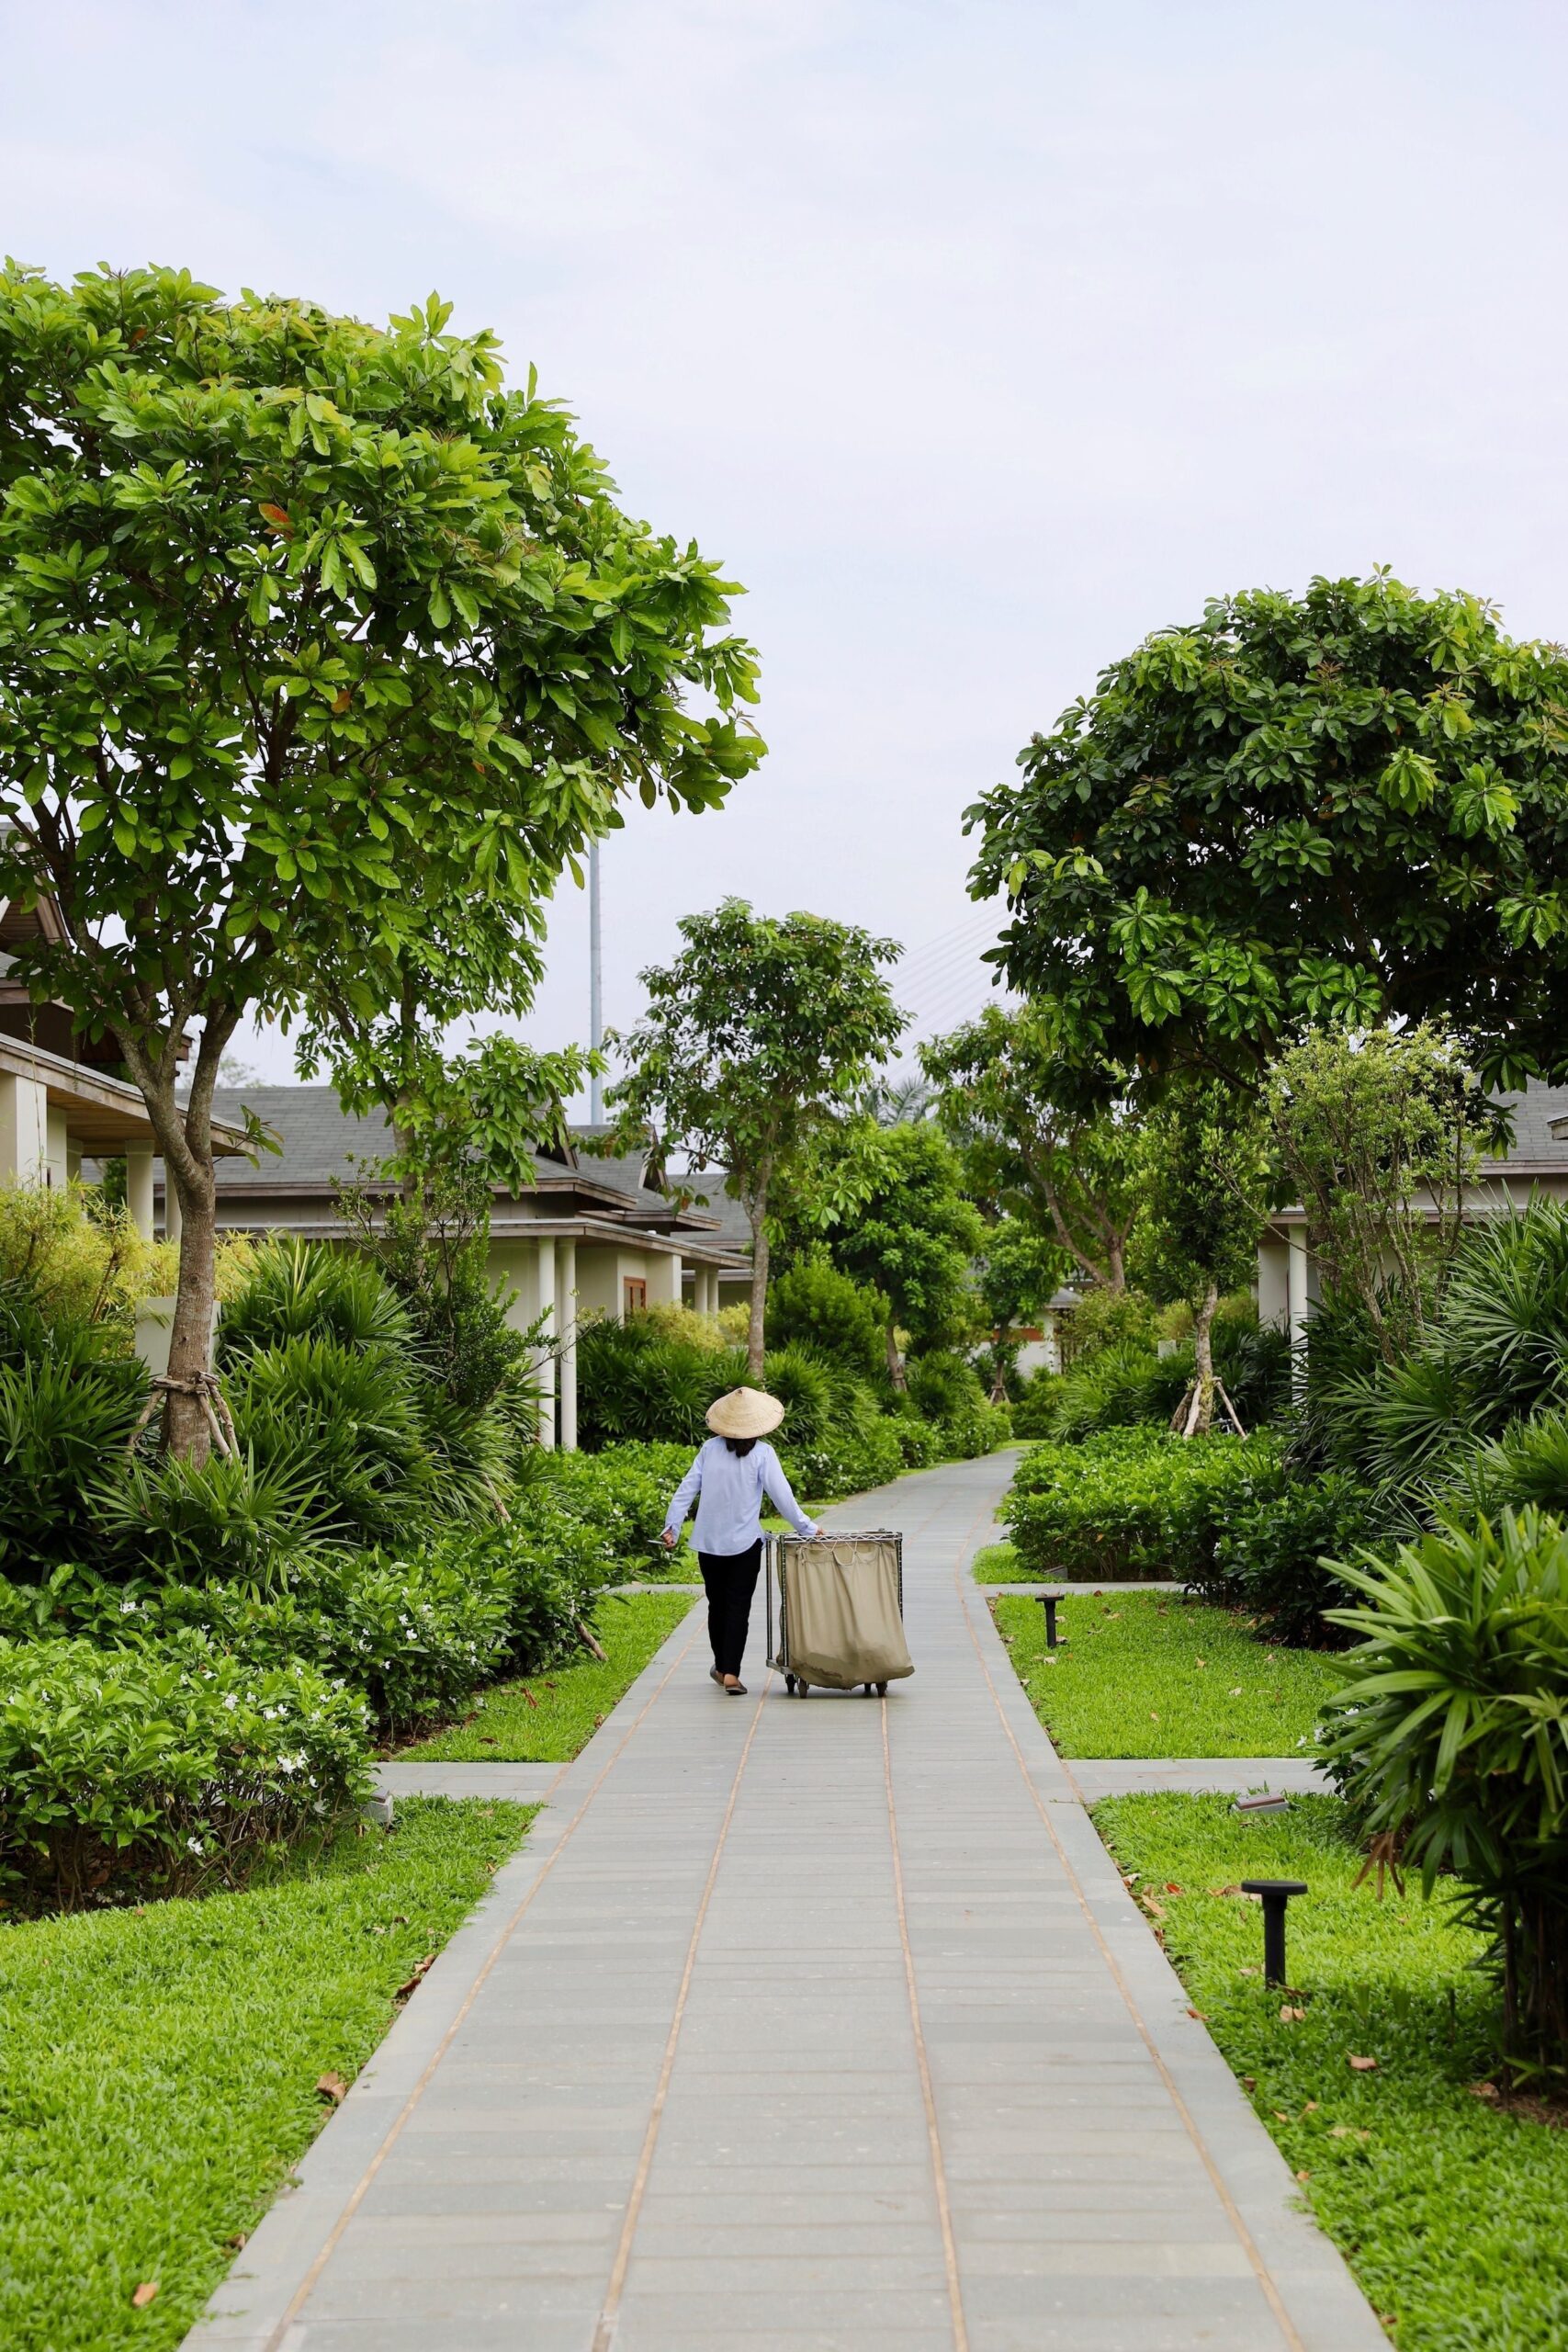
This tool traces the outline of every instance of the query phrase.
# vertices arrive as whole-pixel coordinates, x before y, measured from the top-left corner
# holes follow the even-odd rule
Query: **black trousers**
[[[760,1539],[746,1550],[736,1555],[714,1555],[699,1552],[698,1558],[707,1599],[709,1636],[716,1668],[720,1673],[739,1675],[747,1635],[751,1603],[761,1568],[761,1544]]]

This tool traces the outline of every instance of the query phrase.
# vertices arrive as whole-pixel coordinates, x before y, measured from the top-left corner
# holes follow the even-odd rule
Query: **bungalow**
[[[1500,1098],[1512,1114],[1514,1138],[1508,1152],[1483,1161],[1463,1204],[1466,1218],[1510,1213],[1525,1206],[1532,1198],[1568,1199],[1568,1088],[1549,1086],[1533,1080],[1522,1092],[1505,1093]],[[1275,1214],[1266,1229],[1258,1252],[1258,1297],[1260,1321],[1289,1331],[1293,1345],[1302,1344],[1309,1317],[1320,1296],[1320,1270],[1308,1236],[1305,1210],[1295,1204]],[[1435,1220],[1438,1211],[1429,1194],[1418,1194],[1413,1204],[1416,1213]]]
[[[68,1008],[57,1002],[35,1004],[16,973],[16,950],[31,939],[59,937],[60,917],[47,901],[32,911],[0,900],[0,1186],[33,1185],[62,1188],[81,1172],[82,1161],[123,1157],[128,1166],[128,1206],[140,1231],[150,1239],[155,1232],[154,1135],[141,1092],[120,1075],[111,1040],[91,1045],[80,1036]],[[215,1148],[221,1155],[245,1152],[243,1134],[221,1124],[214,1128]]]
[[[720,1208],[682,1207],[645,1183],[642,1159],[589,1157],[573,1145],[565,1157],[538,1155],[532,1189],[518,1194],[495,1189],[491,1217],[490,1268],[511,1290],[510,1319],[522,1330],[541,1323],[551,1344],[538,1363],[544,1387],[541,1442],[574,1451],[577,1442],[577,1330],[587,1317],[615,1318],[688,1296],[699,1310],[717,1310],[721,1283],[748,1273],[729,1219]],[[344,1112],[330,1087],[250,1085],[216,1094],[214,1114],[228,1123],[252,1110],[282,1148],[254,1160],[224,1160],[218,1169],[218,1221],[221,1230],[326,1240],[342,1239],[344,1228],[335,1207],[340,1185],[367,1181],[375,1201],[375,1171],[394,1148],[388,1123],[379,1112],[357,1118]]]

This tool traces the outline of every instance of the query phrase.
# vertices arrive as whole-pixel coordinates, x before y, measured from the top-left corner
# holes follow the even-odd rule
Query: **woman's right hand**
[[[673,1551],[678,1540],[674,1532],[668,1529],[661,1532],[660,1542],[667,1550]]]

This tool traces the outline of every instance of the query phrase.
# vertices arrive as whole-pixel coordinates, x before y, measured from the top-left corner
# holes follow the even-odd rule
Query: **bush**
[[[1038,1446],[1022,1461],[1004,1513],[1021,1563],[1030,1575],[1077,1579],[1173,1577],[1197,1583],[1213,1574],[1215,1545],[1233,1498],[1247,1481],[1267,1472],[1278,1457],[1271,1439],[1213,1436],[1183,1441],[1152,1429],[1111,1432],[1079,1444]]]
[[[1367,1555],[1342,1572],[1364,1600],[1337,1617],[1362,1642],[1344,1661],[1345,1685],[1325,1734],[1325,1755],[1367,1830],[1419,1869],[1428,1895],[1440,1873],[1452,1873],[1462,1915],[1487,1934],[1503,1993],[1504,2055],[1521,2073],[1568,2075],[1568,1778],[1562,1762],[1568,1715],[1568,1532],[1560,1521],[1529,1509],[1466,1526],[1453,1520],[1382,1564]]]
[[[802,1259],[770,1283],[766,1311],[766,1340],[769,1351],[800,1341],[843,1364],[864,1380],[874,1381],[882,1377],[886,1363],[883,1306],[876,1296],[819,1256]]]
[[[555,1453],[540,1453],[534,1488],[516,1506],[516,1518],[527,1525],[535,1496],[541,1490],[604,1540],[606,1561],[636,1569],[647,1566],[658,1554],[669,1500],[691,1464],[693,1449],[682,1445],[648,1443],[615,1445],[596,1454]]]
[[[249,1453],[231,1458],[211,1456],[202,1464],[176,1457],[136,1461],[100,1479],[91,1492],[93,1542],[84,1554],[111,1574],[126,1577],[151,1576],[196,1583],[215,1577],[245,1582],[256,1589],[285,1589],[316,1557],[315,1529],[328,1514],[308,1465],[295,1461],[261,1469]]]
[[[84,1640],[0,1642],[0,1883],[23,1907],[78,1908],[91,1903],[191,1892],[208,1883],[237,1884],[265,1847],[329,1825],[368,1790],[365,1716],[362,1702],[304,1665],[265,1670],[190,1641],[171,1651],[142,1645],[103,1652]]]
[[[31,1351],[22,1352],[28,1311],[16,1293],[0,1304],[0,1567],[10,1574],[35,1577],[63,1558],[89,1555],[96,1547],[91,1492],[107,1466],[122,1460],[146,1396],[146,1375],[139,1362],[104,1357],[97,1335],[90,1330],[52,1330],[39,1321]]]
[[[275,1469],[286,1479],[309,1480],[315,1493],[311,1514],[318,1533],[340,1542],[363,1543],[407,1528],[426,1515],[434,1479],[433,1464],[423,1440],[415,1380],[406,1358],[380,1345],[360,1346],[325,1335],[296,1336],[247,1351],[232,1364],[225,1385],[239,1440],[264,1469]]]
[[[1136,1289],[1113,1290],[1100,1283],[1087,1289],[1062,1319],[1059,1327],[1065,1370],[1084,1367],[1108,1350],[1131,1347],[1151,1355],[1159,1326],[1159,1312],[1151,1300]]]
[[[648,1317],[636,1317],[626,1323],[604,1321],[585,1325],[579,1338],[580,1442],[589,1450],[624,1442],[667,1442],[696,1446],[707,1436],[705,1413],[717,1396],[746,1379],[745,1355],[739,1349],[717,1351],[662,1335]]]
[[[1333,1564],[1375,1538],[1382,1524],[1376,1494],[1344,1472],[1289,1478],[1270,1461],[1260,1474],[1249,1474],[1235,1488],[1216,1544],[1213,1574],[1196,1579],[1205,1597],[1252,1611],[1266,1640],[1298,1646],[1336,1645],[1340,1639],[1326,1612],[1345,1606],[1354,1597]]]
[[[1032,1440],[1048,1439],[1054,1435],[1056,1403],[1065,1384],[1061,1374],[1042,1367],[1024,1382],[1021,1396],[1011,1407],[1012,1426],[1015,1436]]]

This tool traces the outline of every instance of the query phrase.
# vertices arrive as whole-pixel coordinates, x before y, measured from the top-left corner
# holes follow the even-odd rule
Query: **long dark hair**
[[[727,1437],[725,1442],[729,1451],[736,1455],[743,1457],[750,1452],[758,1441],[753,1437],[739,1438]]]

